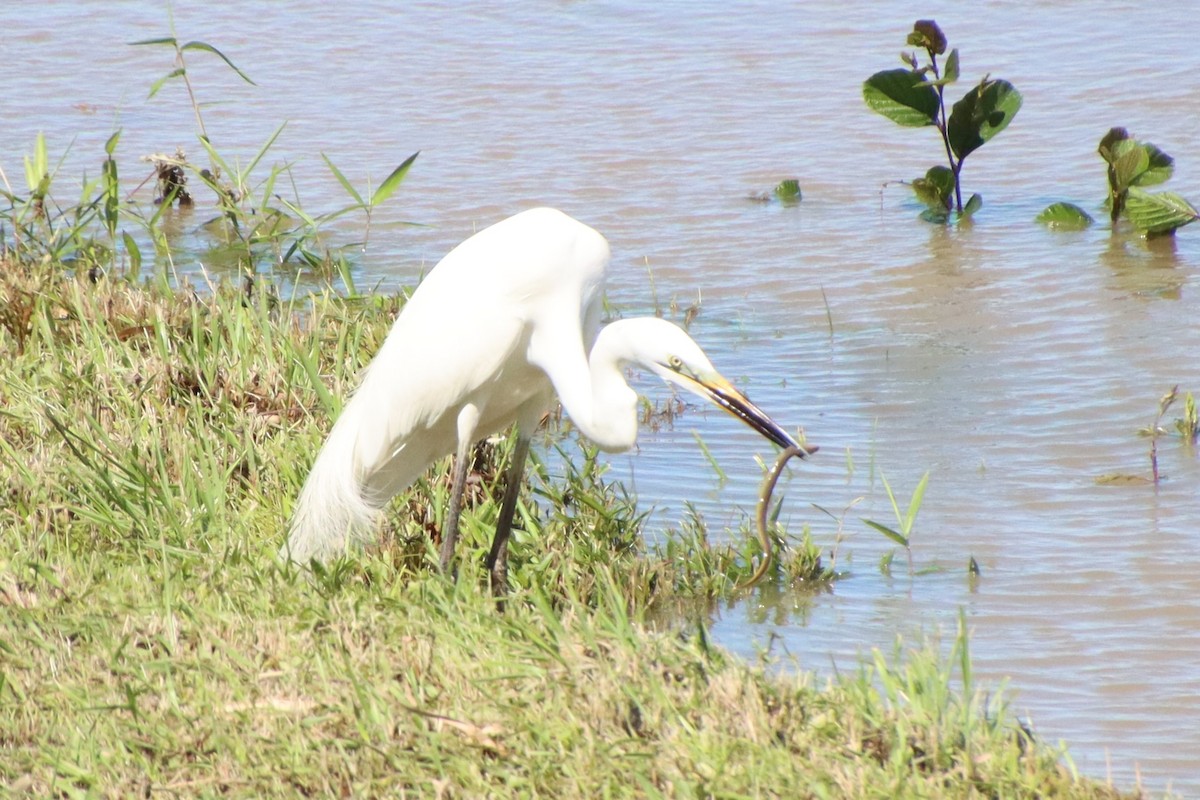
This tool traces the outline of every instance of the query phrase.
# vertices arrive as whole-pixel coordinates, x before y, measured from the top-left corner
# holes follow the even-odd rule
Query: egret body
[[[477,233],[450,251],[425,277],[403,309],[319,453],[298,500],[282,556],[300,563],[330,558],[372,535],[379,510],[444,454],[456,454],[441,553],[443,570],[452,559],[472,443],[516,423],[518,437],[488,565],[496,592],[504,590],[506,547],[530,436],[556,396],[577,429],[605,451],[616,452],[632,448],[637,436],[637,395],[623,377],[626,365],[643,367],[737,416],[780,447],[796,446],[794,439],[720,375],[696,343],[680,327],[655,317],[620,320],[601,328],[603,280],[610,253],[606,239],[593,229],[557,210],[541,208],[524,211]]]

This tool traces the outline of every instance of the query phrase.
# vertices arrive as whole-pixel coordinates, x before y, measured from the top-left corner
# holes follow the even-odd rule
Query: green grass
[[[501,614],[487,593],[482,561],[496,511],[507,441],[482,446],[464,524],[456,583],[430,570],[447,487],[445,463],[395,503],[376,547],[310,576],[275,561],[291,506],[336,408],[403,303],[395,297],[281,299],[261,280],[256,290],[167,288],[4,263],[0,265],[0,765],[0,785],[16,795],[75,797],[375,797],[1127,797],[1073,775],[1059,753],[1030,738],[998,698],[972,689],[964,633],[947,660],[932,646],[917,646],[824,685],[787,665],[748,664],[708,644],[702,622],[666,614],[678,605],[728,599],[753,568],[758,544],[749,530],[715,545],[698,516],[651,553],[642,545],[642,512],[605,474],[595,452],[557,434],[565,475],[537,463],[520,507],[511,565],[513,596]],[[830,579],[811,540],[772,532],[789,546],[764,590],[826,586]]]

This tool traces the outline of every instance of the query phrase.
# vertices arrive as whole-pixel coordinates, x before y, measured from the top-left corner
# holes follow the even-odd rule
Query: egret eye
[[[684,365],[682,359],[678,356],[671,356],[668,363],[671,368],[676,371],[681,371]]]

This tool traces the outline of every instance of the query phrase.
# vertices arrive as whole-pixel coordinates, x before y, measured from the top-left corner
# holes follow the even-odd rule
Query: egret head
[[[796,440],[753,403],[716,370],[699,346],[678,326],[657,318],[641,318],[621,321],[622,325],[636,326],[636,330],[630,329],[635,361],[654,372],[667,382],[687,390],[713,403],[740,420],[780,447],[800,447]]]

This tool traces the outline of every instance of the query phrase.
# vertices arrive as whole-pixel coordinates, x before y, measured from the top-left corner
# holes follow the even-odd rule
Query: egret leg
[[[522,432],[519,432],[512,458],[507,474],[505,491],[493,541],[486,563],[490,578],[493,595],[499,597],[507,594],[507,547],[516,505],[524,472],[524,467],[530,444],[530,437]]]
[[[458,419],[458,445],[453,468],[450,501],[443,528],[440,555],[440,566],[443,573],[449,573],[458,536],[459,522],[468,471],[470,466],[474,432],[479,416],[478,410],[473,406],[466,406],[460,413]]]

